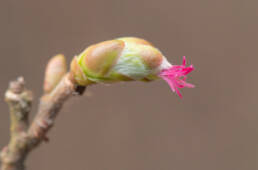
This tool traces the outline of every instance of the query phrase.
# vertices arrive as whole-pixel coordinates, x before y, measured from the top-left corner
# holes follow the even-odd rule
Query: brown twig
[[[21,77],[18,80],[11,83],[9,88],[6,93],[6,100],[8,104],[10,109],[11,119],[11,138],[9,144],[2,150],[1,155],[1,170],[25,170],[24,162],[29,152],[39,145],[42,141],[47,140],[46,135],[49,129],[53,126],[55,119],[63,104],[69,97],[76,93],[77,88],[78,89],[73,77],[72,73],[68,72],[62,79],[58,84],[50,93],[46,93],[41,99],[38,111],[31,125],[29,127],[28,118],[28,114],[30,110],[31,106],[32,97],[31,92],[24,88],[24,81]],[[80,89],[79,94],[81,91],[81,87]]]
[[[11,170],[24,169],[23,161],[25,160],[26,154],[25,156],[27,139],[28,119],[28,113],[30,112],[32,99],[32,93],[24,88],[24,78],[19,78],[15,81],[11,82],[7,91],[5,95],[5,99],[9,106],[10,110],[11,124],[10,133],[11,135],[9,144],[2,150],[1,154],[2,166],[2,170]]]
[[[54,121],[64,102],[71,96],[75,93],[76,87],[75,83],[73,80],[72,76],[69,72],[68,74],[63,77],[63,78],[54,90],[49,94],[45,95],[41,98],[39,107],[38,112],[28,131],[28,135],[30,139],[30,141],[29,148],[32,149],[44,140],[46,140],[47,139],[46,134],[49,129],[53,126]]]

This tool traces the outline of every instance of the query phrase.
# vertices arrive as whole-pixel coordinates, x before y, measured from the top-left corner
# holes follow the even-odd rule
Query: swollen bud
[[[67,71],[66,60],[64,56],[65,55],[59,54],[50,59],[47,65],[45,73],[44,87],[43,88],[45,93],[48,93],[52,91],[60,81],[64,75],[65,75]]]
[[[135,80],[146,81],[150,81],[155,80],[161,78],[168,82],[172,90],[177,92],[179,96],[181,96],[180,91],[179,93],[178,88],[187,87],[194,87],[189,84],[184,84],[186,78],[186,74],[190,73],[193,69],[193,66],[187,67],[185,65],[185,58],[183,65],[179,66],[174,66],[169,63],[164,55],[155,47],[147,41],[139,38],[131,37],[126,37],[102,42],[91,46],[87,48],[79,55],[74,58],[71,64],[71,71],[74,75],[75,79],[78,84],[83,86],[95,83],[111,83],[121,81],[131,81]]]

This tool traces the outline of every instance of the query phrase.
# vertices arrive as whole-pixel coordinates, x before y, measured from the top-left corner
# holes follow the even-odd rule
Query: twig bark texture
[[[1,153],[1,170],[25,170],[24,162],[28,154],[43,141],[48,140],[46,135],[49,130],[53,125],[56,117],[62,106],[65,101],[74,94],[76,94],[77,86],[73,78],[73,74],[69,72],[65,74],[55,88],[49,93],[45,93],[41,98],[37,114],[31,124],[29,125],[28,115],[31,109],[32,95],[31,91],[27,90],[25,87],[25,83],[23,78],[19,78],[15,81],[11,82],[7,91],[5,95],[5,99],[9,106],[11,119],[10,137],[10,141],[8,145],[4,147]]]

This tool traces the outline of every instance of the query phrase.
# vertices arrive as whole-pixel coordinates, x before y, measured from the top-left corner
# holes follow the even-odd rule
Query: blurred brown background
[[[35,93],[34,113],[41,93],[44,69],[49,58],[58,53],[64,53],[70,61],[74,55],[78,54],[87,46],[101,41],[123,36],[135,36],[145,38],[158,46],[171,62],[179,64],[183,55],[188,56],[188,60],[197,68],[190,76],[189,81],[196,85],[196,89],[183,89],[183,101],[172,92],[164,81],[158,81],[151,83],[143,83],[139,82],[114,84],[110,86],[98,85],[87,89],[93,96],[78,97],[68,101],[57,119],[56,125],[49,134],[50,143],[44,144],[32,153],[27,163],[29,170],[69,170],[73,169],[80,170],[254,170],[258,169],[258,107],[257,103],[258,89],[257,69],[258,23],[258,0],[219,0],[215,1],[193,0],[92,0],[83,1],[45,0],[40,1],[30,0],[1,0],[0,13],[0,48],[1,52],[0,69],[0,147],[2,148],[8,141],[9,118],[7,105],[3,101],[4,93],[9,81],[21,75],[25,77],[28,86]]]

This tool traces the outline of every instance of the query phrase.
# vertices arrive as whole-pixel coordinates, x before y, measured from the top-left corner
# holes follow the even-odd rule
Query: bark
[[[19,78],[15,81],[11,82],[5,96],[5,99],[9,106],[11,119],[10,138],[9,144],[3,149],[0,156],[1,160],[1,170],[25,170],[24,162],[29,153],[40,144],[44,141],[48,140],[46,136],[48,132],[54,124],[56,118],[66,100],[75,94],[82,93],[84,87],[78,87],[75,82],[73,78],[73,74],[69,72],[62,79],[58,84],[51,92],[44,94],[41,98],[37,114],[31,124],[29,125],[28,115],[31,109],[32,93],[24,87],[25,83],[23,78]]]

